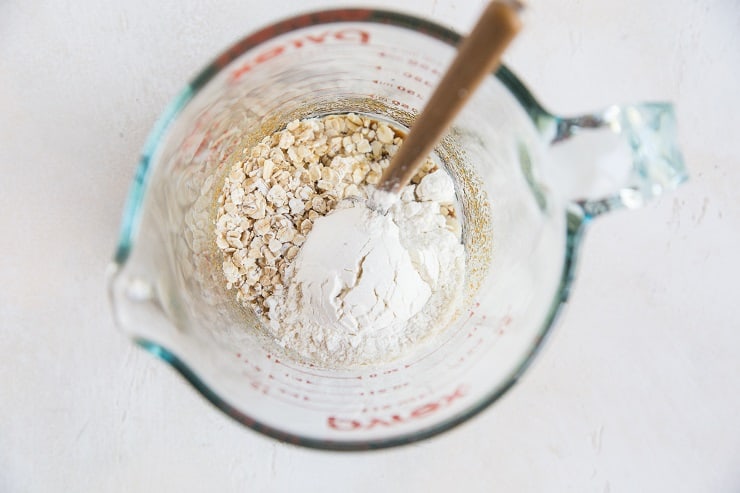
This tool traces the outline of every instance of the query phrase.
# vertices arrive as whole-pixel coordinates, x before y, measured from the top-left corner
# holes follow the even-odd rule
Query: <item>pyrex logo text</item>
[[[369,33],[363,30],[354,28],[346,28],[333,31],[328,30],[318,34],[308,34],[267,49],[256,55],[254,58],[240,66],[231,73],[230,80],[234,82],[258,65],[283,54],[288,50],[295,50],[311,44],[322,44],[329,40],[352,43],[363,44],[368,44],[370,37]]]
[[[466,387],[460,386],[450,395],[444,396],[438,400],[427,403],[415,408],[408,413],[396,414],[385,417],[340,418],[335,416],[331,416],[327,419],[327,423],[330,428],[341,431],[366,430],[371,430],[377,427],[388,427],[404,423],[430,415],[441,409],[449,406],[454,401],[464,396],[466,391]]]

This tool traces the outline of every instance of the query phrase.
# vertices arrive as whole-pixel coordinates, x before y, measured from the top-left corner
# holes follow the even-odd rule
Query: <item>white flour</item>
[[[286,289],[270,298],[269,309],[270,329],[281,345],[311,361],[327,366],[359,366],[390,360],[445,328],[455,313],[461,296],[465,261],[458,221],[440,213],[441,204],[454,203],[454,184],[445,172],[438,170],[424,177],[418,186],[411,185],[405,188],[399,201],[392,205],[386,217],[360,204],[346,202],[326,216],[317,219],[298,255],[286,273]]]

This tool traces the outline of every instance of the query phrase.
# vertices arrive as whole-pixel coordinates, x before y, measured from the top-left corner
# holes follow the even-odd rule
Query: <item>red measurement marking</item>
[[[415,74],[411,72],[404,72],[402,75],[407,78],[414,80],[414,81],[422,84],[427,87],[433,88],[435,85],[434,83],[424,78],[417,74]]]
[[[247,62],[243,64],[233,71],[230,76],[230,82],[236,82],[244,75],[260,64],[277,57],[289,51],[294,51],[302,48],[308,45],[324,44],[326,42],[344,42],[354,44],[366,44],[370,41],[370,36],[368,32],[357,28],[345,28],[336,30],[328,30],[318,34],[310,34],[291,39],[282,44],[267,49],[260,52]]]
[[[435,68],[430,66],[426,62],[421,62],[415,59],[408,59],[407,62],[410,66],[418,67],[418,68],[429,72],[435,75],[441,75],[441,71]]]
[[[266,395],[269,391],[269,387],[266,385],[261,384],[258,382],[254,381],[250,381],[249,384],[254,390]]]
[[[441,399],[426,403],[418,407],[407,413],[399,413],[388,416],[376,416],[363,419],[353,418],[341,418],[334,416],[327,417],[327,425],[331,428],[340,431],[367,430],[371,430],[377,427],[389,427],[426,417],[436,412],[441,409],[448,407],[452,403],[465,395],[467,389],[461,385],[450,395],[442,397]]]
[[[400,107],[404,109],[410,110],[413,112],[418,112],[418,110],[408,104],[392,98],[391,103],[394,105]]]
[[[424,98],[414,90],[404,86],[400,85],[396,85],[396,89],[409,95],[418,98],[416,99],[424,100]]]
[[[394,83],[386,81],[376,79],[371,82],[374,84],[389,87],[394,87]]]

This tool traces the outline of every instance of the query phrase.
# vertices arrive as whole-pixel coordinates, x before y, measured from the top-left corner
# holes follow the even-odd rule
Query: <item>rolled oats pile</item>
[[[236,299],[265,317],[285,291],[286,270],[299,251],[316,219],[329,213],[344,199],[353,197],[365,201],[371,186],[379,182],[382,173],[402,141],[402,137],[387,124],[355,113],[292,121],[284,129],[266,137],[254,147],[243,150],[243,158],[234,164],[226,177],[218,202],[216,229],[216,244],[224,254],[223,269],[228,289],[236,289]],[[437,165],[428,159],[411,182],[417,184],[427,175],[437,170]],[[450,219],[450,227],[459,230],[453,204],[446,204],[440,208],[440,214]]]

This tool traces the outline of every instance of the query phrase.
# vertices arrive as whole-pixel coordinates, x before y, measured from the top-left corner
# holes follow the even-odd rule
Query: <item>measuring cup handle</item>
[[[581,208],[586,218],[594,217],[608,211],[621,207],[634,208],[642,206],[647,200],[659,195],[665,190],[672,190],[688,178],[682,156],[677,145],[676,127],[673,106],[667,103],[645,103],[633,105],[614,105],[599,113],[571,118],[555,117],[553,144],[568,139],[583,129],[608,129],[624,138],[631,149],[632,165],[625,182],[616,192],[600,198],[575,199],[572,201]]]

